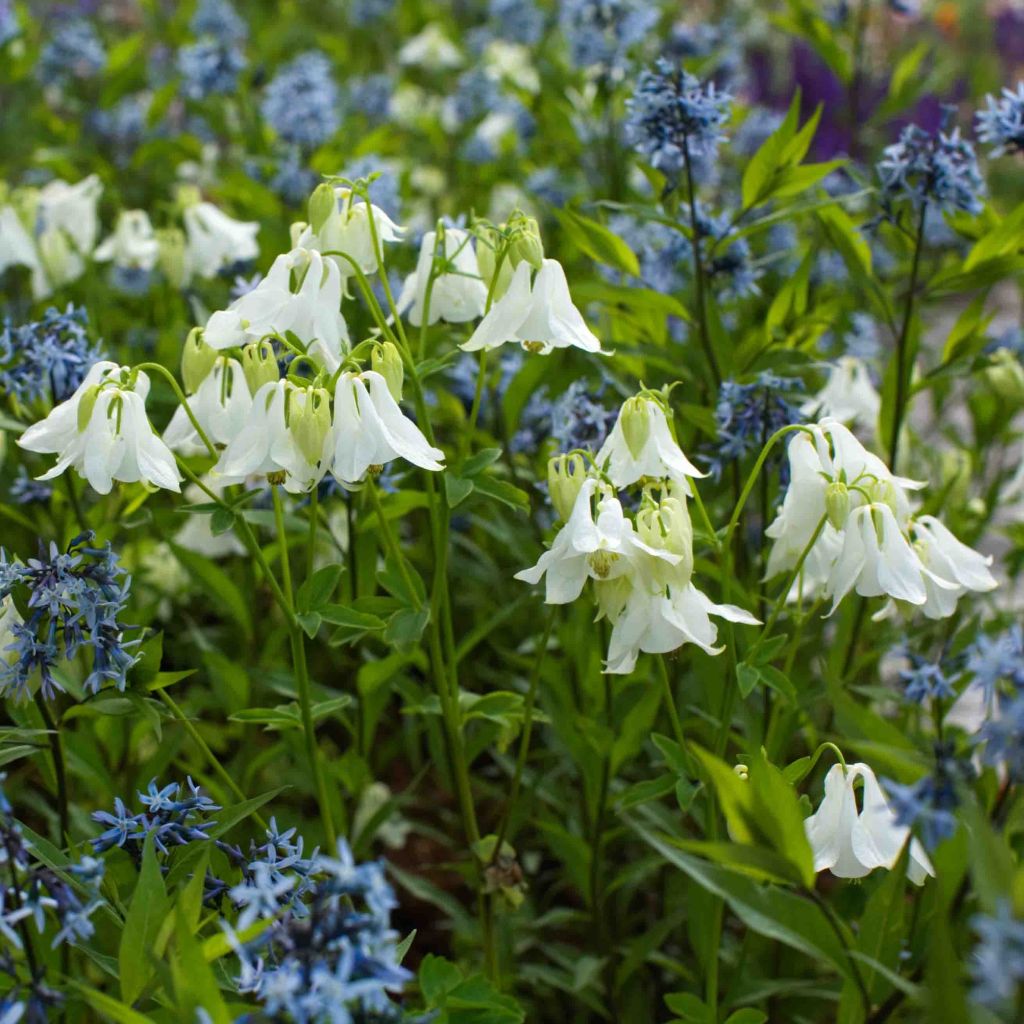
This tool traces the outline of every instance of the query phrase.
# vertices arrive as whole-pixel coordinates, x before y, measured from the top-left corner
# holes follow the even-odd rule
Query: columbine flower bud
[[[843,529],[849,514],[851,502],[847,486],[841,482],[834,482],[827,485],[825,501],[827,518],[830,524],[837,530]]]
[[[180,184],[176,193],[176,202],[179,209],[183,211],[188,208],[194,206],[202,201],[202,194],[197,186],[189,184]]]
[[[896,490],[892,481],[886,479],[884,480],[876,480],[870,490],[872,501],[876,503],[887,505],[895,514],[899,515],[898,499]]]
[[[314,190],[309,199],[308,206],[309,224],[315,234],[319,232],[330,217],[337,210],[337,200],[334,187],[323,181]]]
[[[384,377],[389,391],[396,402],[400,402],[402,398],[404,375],[404,369],[401,356],[396,346],[390,340],[375,345],[371,353],[371,369]]]
[[[47,230],[39,237],[39,250],[43,265],[49,278],[53,281],[64,281],[73,255],[66,233],[60,230]]]
[[[620,417],[620,421],[626,445],[635,459],[639,457],[649,437],[650,429],[648,401],[640,395],[627,400],[623,405]]]
[[[331,428],[330,396],[328,390],[321,388],[310,388],[301,398],[299,393],[293,392],[291,396],[288,427],[299,449],[310,463],[317,463],[323,458],[325,443]]]
[[[548,465],[548,478],[549,492],[552,504],[561,520],[568,521],[586,475],[586,464],[583,455],[577,454],[561,454],[550,459]]]
[[[265,384],[278,381],[280,376],[276,357],[271,344],[265,340],[249,344],[244,347],[242,353],[242,366],[250,391],[253,395]]]
[[[195,393],[212,370],[217,358],[218,353],[204,342],[202,328],[194,327],[189,333],[184,346],[181,364],[182,376],[187,393]]]
[[[746,764],[738,763],[733,768],[735,775],[743,781],[747,781],[749,778],[749,768]]]
[[[999,348],[993,354],[992,363],[985,371],[985,377],[989,384],[999,397],[1016,405],[1024,404],[1024,369],[1016,356],[1008,348]]]
[[[513,269],[521,262],[526,262],[535,269],[540,269],[544,258],[544,250],[540,235],[539,226],[535,218],[520,215],[511,220],[508,226],[513,230],[507,260]]]
[[[11,191],[9,201],[19,219],[29,233],[34,234],[37,221],[39,201],[39,189],[28,187],[22,187]]]
[[[693,569],[693,533],[691,520],[684,498],[671,496],[662,499],[659,505],[642,508],[636,516],[636,529],[640,540],[650,547],[668,552],[679,557],[680,561],[674,565],[662,567],[664,581],[689,579]]]
[[[507,253],[498,266],[498,257],[504,244],[501,233],[495,228],[488,226],[478,230],[477,259],[477,264],[481,279],[491,293],[492,302],[497,302],[506,292],[512,277],[513,268]],[[496,282],[494,279],[496,271],[498,276]]]
[[[186,236],[180,228],[173,228],[158,229],[155,233],[158,244],[158,265],[162,274],[173,287],[180,288],[185,285],[188,275],[186,260]]]

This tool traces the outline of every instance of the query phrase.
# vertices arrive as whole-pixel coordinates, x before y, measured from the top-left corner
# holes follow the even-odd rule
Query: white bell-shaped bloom
[[[398,52],[398,63],[409,66],[420,66],[429,70],[440,71],[459,67],[463,61],[461,51],[448,37],[438,23],[430,22],[421,32],[407,41]]]
[[[94,257],[98,262],[113,262],[116,266],[131,269],[152,270],[156,264],[159,254],[159,244],[155,236],[148,214],[142,210],[126,210],[119,214],[114,232],[103,241],[95,250]]]
[[[174,536],[174,543],[180,547],[212,559],[216,559],[245,554],[246,548],[231,529],[218,534],[212,532],[210,515],[198,513],[187,514],[186,521]],[[209,495],[193,482],[184,489],[183,497],[190,503],[201,503],[209,501]],[[223,484],[208,476],[203,483],[218,497],[222,496],[224,489]]]
[[[384,210],[353,195],[349,188],[341,186],[335,188],[336,208],[316,233],[308,224],[297,232],[296,245],[316,250],[324,254],[343,253],[350,259],[335,255],[329,257],[338,267],[344,279],[355,275],[354,262],[365,275],[375,273],[379,268],[378,252],[373,237],[375,230],[382,254],[384,244],[400,241],[405,230],[393,222]]]
[[[993,560],[991,556],[986,557],[961,542],[935,516],[923,515],[912,520],[911,527],[915,540],[914,546],[923,566],[930,572],[925,576],[926,600],[921,609],[927,618],[942,619],[954,613],[959,598],[968,592],[989,592],[999,585],[989,568]],[[935,579],[944,581],[954,586],[941,586]]]
[[[38,231],[40,239],[49,232],[59,230],[68,237],[75,252],[82,257],[90,257],[96,244],[99,232],[98,202],[103,189],[100,179],[94,174],[72,185],[62,179],[50,182],[39,190],[37,211]]]
[[[672,479],[680,481],[687,477],[702,477],[708,475],[695,467],[686,457],[672,435],[664,409],[658,402],[645,396],[639,396],[624,403],[614,426],[598,453],[596,461],[605,470],[616,487],[621,488],[634,484],[642,478]]]
[[[235,359],[219,358],[212,369],[189,399],[189,407],[207,436],[214,444],[227,445],[239,435],[253,402],[241,364]],[[171,449],[186,455],[206,454],[207,449],[192,423],[185,408],[179,405],[164,433],[164,440]]]
[[[430,444],[417,426],[404,415],[388,388],[386,380],[381,374],[371,370],[360,373],[343,373],[337,381],[332,438],[333,455],[332,472],[341,483],[355,484],[396,458],[401,458],[423,469],[437,471],[443,469],[444,452]]]
[[[836,764],[827,773],[824,784],[825,796],[815,813],[805,820],[805,831],[813,852],[815,871],[829,870],[839,878],[862,878],[878,867],[890,869],[896,864],[910,836],[910,828],[898,824],[873,771],[865,763],[847,765],[845,772],[842,765]],[[908,877],[917,884],[923,884],[926,876],[936,874],[927,854],[917,839],[910,839]],[[863,779],[862,802],[859,810],[853,783],[858,779]]]
[[[601,350],[599,340],[589,329],[572,301],[563,269],[556,260],[544,259],[531,284],[531,266],[524,260],[517,266],[505,294],[493,305],[469,339],[462,347],[466,351],[490,350],[509,342],[520,342],[527,350],[545,354],[556,348],[577,347],[594,353]]]
[[[189,275],[205,279],[214,277],[223,269],[237,263],[256,259],[259,254],[257,239],[259,228],[258,222],[245,222],[233,219],[211,203],[200,201],[186,207],[182,213],[186,235],[185,261]]]
[[[349,341],[347,326],[340,310],[343,284],[337,265],[314,250],[296,248],[277,257],[267,275],[250,291],[240,297],[225,310],[216,312],[208,320],[203,337],[206,344],[217,350],[240,346],[271,334],[291,332],[305,345],[308,353],[316,358],[332,373],[338,368]]]
[[[408,309],[408,320],[414,326],[421,326],[429,287],[428,325],[443,320],[450,323],[463,323],[483,315],[487,296],[487,288],[480,276],[471,235],[462,229],[446,227],[443,238],[443,252],[438,248],[436,231],[427,232],[422,239],[416,270],[406,278],[398,303],[399,313]],[[444,261],[445,271],[430,281],[436,249],[438,261]]]
[[[872,433],[876,428],[880,407],[880,397],[872,382],[867,365],[861,360],[852,356],[842,356],[832,366],[825,387],[801,406],[801,412],[808,417],[816,415],[833,419],[845,424],[861,427]]]
[[[35,243],[32,236],[22,222],[13,206],[7,205],[0,208],[0,275],[10,266],[23,266],[31,269],[34,277],[43,273]],[[45,278],[41,286],[45,288]],[[34,285],[33,292],[37,291]]]
[[[280,483],[291,493],[310,491],[323,477],[330,462],[331,436],[329,417],[311,445],[307,439],[311,436],[296,429],[297,422],[311,411],[313,406],[330,400],[320,389],[299,387],[286,380],[265,383],[253,396],[251,406],[241,429],[227,445],[211,474],[220,486],[243,482],[249,477],[266,475],[274,483]]]
[[[145,400],[149,390],[149,378],[139,371],[131,384],[130,369],[103,360],[93,366],[71,398],[55,407],[44,420],[28,428],[18,440],[19,445],[33,452],[57,454],[57,464],[38,479],[51,479],[73,467],[98,493],[108,494],[115,480],[128,483],[142,481],[157,487],[179,491],[181,477],[171,451],[155,433],[146,415]]]

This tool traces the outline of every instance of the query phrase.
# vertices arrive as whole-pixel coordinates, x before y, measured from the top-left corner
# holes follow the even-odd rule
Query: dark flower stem
[[[62,743],[57,725],[43,696],[41,690],[37,690],[34,696],[34,700],[44,722],[53,760],[57,791],[60,837],[60,845],[69,844],[69,804],[66,769]]]

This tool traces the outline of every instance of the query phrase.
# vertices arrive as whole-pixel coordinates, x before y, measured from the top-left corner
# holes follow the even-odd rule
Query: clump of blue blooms
[[[1024,80],[1017,83],[1016,91],[1004,87],[998,99],[989,94],[986,98],[986,109],[976,113],[976,130],[978,138],[981,142],[992,145],[991,155],[995,156],[1024,151]]]
[[[90,113],[88,122],[91,128],[107,143],[114,149],[118,162],[124,162],[146,135],[148,127],[148,116],[152,100],[151,94],[140,92],[127,95],[118,100],[112,107],[97,109]]]
[[[190,22],[190,28],[195,37],[208,36],[224,42],[240,42],[246,39],[248,32],[247,24],[228,0],[200,0]]]
[[[270,186],[274,192],[287,202],[296,206],[301,205],[318,182],[318,176],[302,161],[300,149],[288,146],[288,150],[279,158],[276,169],[270,181]]]
[[[1024,695],[1019,695],[1000,703],[998,716],[990,718],[976,734],[975,739],[979,746],[982,761],[991,766],[1003,768],[1014,782],[1024,780]]]
[[[141,861],[146,836],[152,835],[155,849],[165,855],[170,848],[209,839],[207,832],[217,824],[208,815],[222,809],[201,792],[200,788],[188,777],[186,790],[179,782],[160,786],[154,778],[145,791],[137,794],[145,810],[131,815],[120,797],[115,798],[114,811],[93,811],[92,819],[104,826],[105,830],[91,841],[94,853],[102,853],[116,847],[127,851],[137,863]]]
[[[56,404],[70,397],[81,383],[92,364],[103,357],[99,344],[91,342],[87,334],[88,318],[86,309],[69,304],[64,313],[51,306],[40,320],[16,326],[7,319],[0,334],[0,387],[23,404],[38,400],[48,400]]]
[[[348,103],[352,110],[362,114],[373,120],[384,118],[388,113],[394,88],[394,82],[389,74],[382,72],[350,79],[347,85]]]
[[[673,294],[681,291],[685,284],[685,278],[680,266],[690,257],[689,243],[682,233],[659,221],[643,221],[625,214],[618,214],[609,219],[609,228],[623,239],[638,256],[640,267],[639,281],[646,287],[665,294]]]
[[[596,386],[584,379],[573,381],[560,396],[552,397],[546,387],[540,389],[531,396],[520,417],[520,425],[511,443],[512,450],[518,452],[538,452],[548,440],[554,441],[555,451],[566,452],[579,449],[596,453],[614,425],[618,409],[608,409],[603,400],[605,388],[603,384]]]
[[[731,379],[722,382],[715,408],[715,418],[717,437],[712,451],[707,459],[711,473],[718,478],[726,465],[762,448],[769,437],[780,428],[790,424],[802,422],[804,418],[794,400],[803,394],[803,383],[798,378],[784,377],[767,371],[761,373],[752,381],[744,384]],[[786,467],[780,454],[775,457],[784,471]]]
[[[909,667],[901,670],[898,676],[905,685],[903,696],[908,702],[920,704],[929,699],[942,699],[956,696],[952,684],[957,672],[941,660],[933,661],[911,650],[904,645],[897,649],[898,654],[909,662]]]
[[[876,168],[881,186],[883,209],[900,200],[910,200],[916,208],[931,203],[943,212],[962,211],[975,214],[981,211],[984,182],[979,169],[973,145],[961,137],[959,127],[931,134],[913,124],[904,127],[897,142],[887,147]]]
[[[946,743],[935,743],[935,764],[932,772],[913,784],[901,784],[889,779],[885,780],[887,794],[898,824],[915,829],[926,847],[932,850],[956,831],[957,821],[954,812],[959,804],[956,788],[957,782],[973,773],[972,767],[955,756],[951,745]]]
[[[851,314],[849,330],[842,336],[846,354],[865,361],[877,358],[881,351],[881,341],[877,322],[868,314],[862,311]]]
[[[973,675],[975,682],[984,688],[986,700],[991,701],[1001,680],[1009,682],[1018,689],[1024,689],[1024,627],[1016,623],[997,635],[980,634],[966,650],[966,668]]]
[[[182,77],[184,94],[193,100],[201,100],[213,95],[223,95],[233,93],[237,87],[239,75],[245,66],[245,59],[240,49],[234,43],[225,43],[211,37],[202,39],[179,50],[177,64]]]
[[[50,500],[53,492],[52,485],[47,482],[33,479],[24,466],[19,466],[17,475],[11,484],[9,492],[11,500],[18,504],[24,505],[38,503],[44,503]]]
[[[689,162],[698,159],[714,160],[719,145],[725,138],[722,129],[730,116],[731,96],[716,89],[713,82],[703,83],[692,74],[662,58],[653,68],[642,72],[628,106],[627,134],[632,145],[651,165],[664,173],[671,183],[677,181]]]
[[[133,651],[140,639],[125,641],[126,626],[119,619],[127,603],[131,582],[109,545],[102,549],[91,546],[92,531],[74,538],[63,553],[52,541],[47,549],[41,545],[39,556],[24,563],[12,560],[0,549],[0,600],[16,602],[21,620],[11,626],[12,643],[6,648],[7,657],[0,665],[0,697],[27,698],[32,680],[38,675],[42,696],[48,700],[63,689],[54,676],[54,670],[61,661],[70,661],[80,652],[91,654],[91,667],[84,685],[87,691],[95,693],[106,680],[113,681],[120,690],[125,689],[127,672],[139,657]]]
[[[313,148],[330,138],[338,129],[340,120],[338,88],[334,80],[329,58],[323,52],[311,50],[297,56],[280,68],[268,85],[261,106],[263,116],[282,140],[306,148]]]
[[[11,0],[0,0],[0,47],[19,35],[21,30]],[[0,1016],[0,1022],[4,1018]]]
[[[623,69],[630,49],[643,40],[649,31],[656,25],[659,15],[656,6],[641,0],[565,0],[558,6],[560,27],[569,45],[570,58],[577,67],[592,69],[608,74]]]
[[[294,828],[280,835],[273,823],[266,843],[244,867],[245,881],[231,888],[227,895],[240,912],[234,924],[222,922],[240,960],[239,990],[258,999],[268,1015],[304,1022],[384,1022],[401,1020],[401,1009],[391,1000],[413,976],[399,964],[396,932],[391,929],[390,913],[398,905],[381,862],[357,864],[345,840],[339,840],[336,858],[316,853],[304,859],[301,839],[294,841]],[[256,938],[243,943],[235,933],[258,921],[270,922]]]
[[[72,81],[83,81],[93,78],[102,71],[106,63],[106,51],[100,38],[92,24],[85,19],[75,18],[58,25],[40,52],[36,69],[37,76],[43,84],[65,86]]]
[[[28,1024],[42,1024],[51,1019],[50,1011],[60,1005],[63,996],[45,984],[44,968],[37,958],[18,960],[12,955],[15,950],[24,950],[32,941],[32,928],[40,936],[47,935],[51,948],[87,940],[95,933],[91,917],[102,902],[98,892],[104,871],[103,863],[88,855],[68,869],[78,884],[73,884],[35,859],[2,786],[4,776],[0,774],[0,939],[0,973],[11,978],[11,989],[0,1002],[0,1021],[6,1024],[24,1020]]]
[[[1015,916],[1008,902],[1000,899],[994,915],[975,915],[970,922],[980,938],[970,967],[973,982],[972,999],[979,1004],[997,1010],[1012,1008],[1024,979],[1024,922]]]
[[[372,204],[382,209],[394,220],[401,220],[401,198],[395,165],[375,154],[366,154],[352,160],[340,171],[338,176],[352,182],[362,179],[368,180],[368,192]]]
[[[349,6],[348,16],[351,24],[363,27],[381,23],[392,14],[395,4],[395,0],[352,0]]]
[[[508,41],[530,46],[536,45],[544,34],[545,22],[544,13],[538,8],[534,0],[490,0],[488,7],[488,16],[489,26],[496,36]]]

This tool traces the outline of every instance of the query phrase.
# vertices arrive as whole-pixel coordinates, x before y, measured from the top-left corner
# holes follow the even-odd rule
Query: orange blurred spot
[[[959,16],[958,5],[948,0],[937,5],[934,14],[935,25],[947,36],[954,37],[959,36]]]

